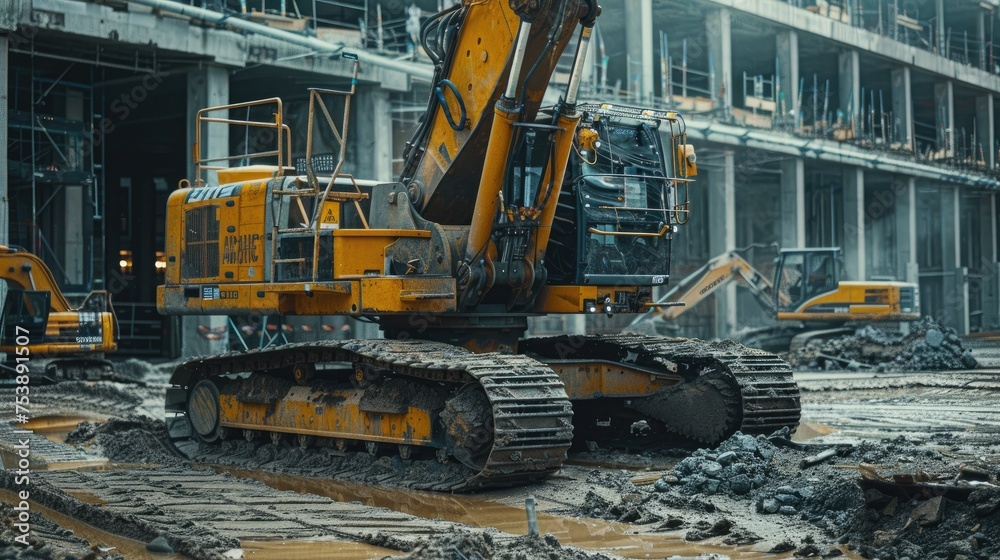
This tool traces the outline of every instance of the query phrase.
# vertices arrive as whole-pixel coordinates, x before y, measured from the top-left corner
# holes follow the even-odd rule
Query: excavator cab
[[[687,184],[696,172],[691,168],[684,168],[676,148],[683,143],[683,132],[671,115],[661,114],[652,122],[653,112],[624,107],[585,107],[598,114],[586,118],[576,141],[577,152],[570,165],[553,226],[553,246],[547,263],[550,283],[645,286],[666,284],[669,277],[672,238],[678,224],[683,224],[687,217]],[[671,129],[669,149],[665,149],[659,133],[660,125]]]
[[[797,310],[806,302],[821,295],[837,291],[840,280],[840,271],[839,248],[823,248],[819,249],[807,249],[781,250],[775,273],[774,305],[779,312]]]
[[[920,316],[918,286],[913,283],[893,281],[847,281],[843,279],[843,265],[840,255],[840,248],[828,248],[788,249],[780,251],[775,273],[773,298],[778,320],[817,321],[839,324],[856,321],[876,322],[917,320]]]
[[[51,293],[47,291],[29,291],[11,288],[8,292],[3,311],[4,335],[3,346],[14,346],[16,338],[20,335],[24,335],[23,329],[27,329],[28,344],[40,343],[44,340],[50,307]],[[17,327],[21,327],[22,330],[18,331]]]

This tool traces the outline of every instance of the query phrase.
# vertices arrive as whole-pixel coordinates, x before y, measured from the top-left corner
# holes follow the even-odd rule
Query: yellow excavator
[[[843,333],[845,325],[876,323],[900,323],[920,320],[919,287],[914,283],[891,281],[844,281],[840,247],[779,250],[773,281],[769,280],[736,251],[717,256],[682,280],[664,294],[647,314],[636,319],[631,326],[634,330],[643,325],[664,326],[726,285],[736,282],[747,287],[764,309],[770,312],[776,321],[788,324],[780,329],[781,336],[770,338],[783,341],[767,348],[774,351],[803,346],[811,338]],[[770,334],[775,329],[765,329]]]
[[[4,369],[9,375],[16,364],[17,357],[30,357],[30,362],[37,363],[47,360],[44,373],[32,377],[33,384],[44,381],[53,382],[62,379],[89,379],[106,377],[114,372],[110,362],[103,359],[104,354],[117,351],[117,322],[107,291],[94,291],[87,296],[80,307],[72,307],[60,290],[50,270],[39,257],[27,251],[0,245],[0,280],[6,282],[8,291],[3,310],[3,336],[0,342],[0,350],[7,354],[8,362]]]
[[[165,283],[157,294],[161,313],[239,315],[339,314],[378,323],[385,338],[293,344],[189,360],[174,371],[166,403],[169,431],[179,450],[192,454],[229,438],[270,439],[272,444],[328,445],[344,452],[396,454],[406,461],[421,454],[466,470],[466,475],[432,488],[451,491],[526,483],[558,470],[575,438],[606,445],[633,441],[717,443],[737,431],[767,433],[799,423],[799,393],[787,363],[773,355],[733,344],[619,334],[525,339],[528,317],[550,314],[640,313],[652,304],[652,288],[669,280],[670,240],[688,215],[687,187],[697,173],[695,150],[687,144],[683,118],[675,112],[578,102],[577,94],[593,24],[601,11],[595,0],[540,1],[468,0],[425,21],[420,37],[436,71],[425,117],[403,155],[403,171],[396,182],[365,181],[341,171],[353,87],[309,91],[309,131],[303,157],[293,166],[290,130],[280,98],[202,109],[195,130],[217,125],[271,129],[275,144],[258,153],[209,158],[194,150],[199,174],[168,197]],[[568,87],[555,107],[541,106],[557,61],[575,35],[577,47]],[[316,154],[316,132],[328,128],[327,142],[340,150],[330,158]],[[242,118],[263,106],[268,118],[255,122]]]

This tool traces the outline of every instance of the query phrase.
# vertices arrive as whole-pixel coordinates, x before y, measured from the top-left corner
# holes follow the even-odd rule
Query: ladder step
[[[303,263],[307,262],[305,258],[296,258],[292,259],[273,259],[272,262],[281,264],[282,263]]]
[[[307,227],[308,228],[297,228],[279,229],[277,234],[300,233],[315,233],[315,229]]]
[[[314,189],[306,190],[286,189],[276,190],[278,189],[272,191],[272,193],[276,194],[292,196],[298,195],[299,196],[314,196],[321,192]]]

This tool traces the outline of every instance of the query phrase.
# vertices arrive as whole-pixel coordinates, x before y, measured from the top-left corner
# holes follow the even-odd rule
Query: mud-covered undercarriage
[[[578,445],[634,448],[681,443],[715,444],[735,432],[768,433],[784,426],[796,427],[799,419],[799,395],[787,364],[772,355],[731,343],[619,335],[530,339],[521,343],[522,354],[474,353],[453,345],[421,340],[357,340],[294,344],[255,351],[190,360],[176,368],[167,397],[168,424],[176,447],[190,457],[227,439],[270,438],[275,444],[292,437],[301,447],[324,446],[335,452],[397,455],[405,461],[426,459],[465,466],[465,476],[425,486],[437,490],[456,491],[523,484],[558,471],[575,439]]]

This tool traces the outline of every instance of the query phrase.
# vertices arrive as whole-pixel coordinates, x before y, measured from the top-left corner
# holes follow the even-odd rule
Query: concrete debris
[[[147,550],[157,553],[171,554],[175,552],[166,539],[162,536],[159,536],[146,544]]]
[[[545,535],[536,537],[525,536],[510,540],[502,540],[495,538],[490,532],[478,533],[470,533],[458,531],[428,539],[418,544],[405,556],[399,560],[452,560],[458,558],[485,560],[612,560],[607,556],[602,554],[588,553],[578,549],[562,546],[553,535]]]
[[[910,332],[906,334],[878,329],[870,325],[859,329],[852,334],[832,338],[811,340],[803,347],[790,353],[789,361],[795,367],[802,369],[825,370],[868,370],[881,372],[958,370],[978,367],[976,361],[955,330],[938,324],[933,318],[927,317],[910,324]]]
[[[944,506],[944,497],[938,496],[920,504],[913,509],[910,516],[910,521],[914,522],[923,527],[934,527],[942,521]]]
[[[685,540],[690,541],[701,541],[713,537],[729,535],[732,531],[733,526],[733,522],[725,518],[721,518],[713,524],[708,522],[700,522],[696,525],[696,529],[688,532],[685,536]]]
[[[578,514],[616,520],[625,510],[625,494],[630,496],[628,503],[641,503],[643,516],[661,518],[656,530],[686,529],[685,537],[693,542],[715,537],[728,544],[752,544],[762,539],[753,532],[754,523],[736,513],[746,504],[764,518],[774,516],[790,527],[805,521],[830,539],[773,539],[769,549],[773,553],[792,553],[801,558],[834,558],[844,554],[834,543],[846,544],[862,557],[895,560],[933,558],[950,559],[963,554],[970,560],[1000,559],[1000,489],[992,484],[997,478],[997,466],[990,462],[960,465],[950,463],[939,451],[902,437],[884,442],[865,441],[850,445],[824,446],[791,443],[785,430],[766,438],[737,433],[714,449],[700,449],[689,454],[651,485],[630,488],[620,478],[592,475],[590,482],[601,482],[605,488],[622,488],[620,503],[591,492]],[[860,464],[865,464],[877,481],[890,486],[946,484],[971,491],[966,501],[950,498],[951,493],[931,498],[888,495],[871,488],[865,490],[859,482]],[[692,513],[680,516],[665,513],[683,508]]]
[[[778,448],[762,436],[756,437],[738,433],[721,443],[716,450],[699,449],[676,465],[673,472],[665,475],[654,485],[654,489],[664,492],[676,486],[682,494],[716,494],[720,493],[743,495],[763,485],[771,469],[771,461]]]
[[[808,457],[800,461],[799,466],[804,469],[824,462],[836,456],[838,452],[836,449],[830,449],[813,456]]]
[[[622,495],[619,502],[613,503],[590,490],[585,497],[578,514],[588,517],[631,523],[641,525],[653,523],[663,520],[662,518],[650,512],[645,504],[652,496],[638,493],[627,493]]]

